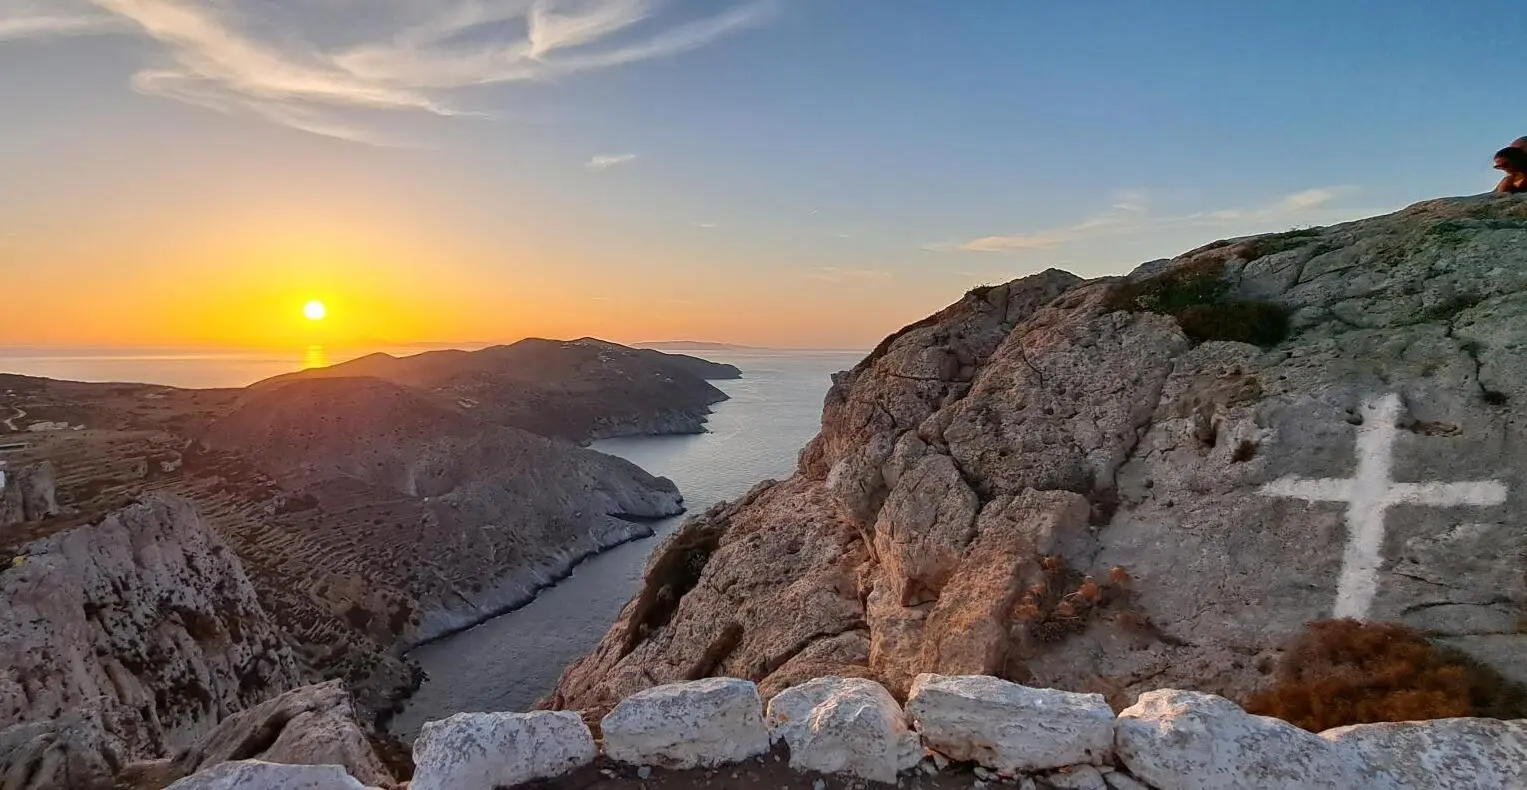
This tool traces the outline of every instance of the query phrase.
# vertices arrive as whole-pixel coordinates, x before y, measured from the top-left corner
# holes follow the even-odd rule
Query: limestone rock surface
[[[679,768],[710,767],[746,759],[768,751],[770,737],[763,720],[763,705],[756,685],[749,681],[727,678],[711,678],[697,681],[664,685],[648,689],[621,701],[601,722],[605,756],[624,763]]]
[[[1053,270],[973,291],[944,310],[890,335],[853,369],[837,375],[825,400],[821,432],[802,452],[794,475],[691,519],[655,553],[642,588],[597,648],[567,671],[545,704],[599,713],[641,688],[713,674],[753,679],[767,695],[819,675],[873,677],[901,699],[918,673],[989,674],[1028,685],[1104,693],[1119,708],[1144,691],[1172,685],[1241,698],[1266,682],[1259,668],[1309,622],[1346,610],[1431,631],[1511,677],[1527,677],[1527,531],[1527,282],[1527,200],[1489,196],[1429,201],[1383,216],[1322,228],[1219,241],[1125,276],[1089,280]],[[1261,346],[1186,332],[1178,317],[1120,300],[1126,286],[1160,290],[1178,279],[1218,294],[1193,309],[1230,311],[1253,301],[1287,316],[1287,336]],[[1504,491],[1504,499],[1451,493],[1430,503],[1381,508],[1382,537],[1362,539],[1364,571],[1353,596],[1341,587],[1350,509],[1368,520],[1379,498],[1349,506],[1340,484],[1299,481],[1353,478],[1360,466],[1388,474],[1388,504],[1410,491]]]
[[[338,765],[366,785],[391,786],[396,780],[381,762],[356,716],[351,697],[339,680],[295,689],[223,719],[214,729],[175,756],[170,773],[179,778],[225,762],[255,759],[265,762],[298,765]]]
[[[127,756],[127,744],[108,730],[98,710],[70,711],[57,718],[18,724],[0,730],[0,787],[9,790],[53,790],[58,787],[81,790],[104,790],[111,787],[113,778]]]
[[[1009,776],[1083,764],[1101,765],[1109,762],[1113,752],[1114,715],[1102,695],[1029,688],[988,676],[942,676],[924,673],[915,679],[906,706],[907,715],[913,720],[926,746],[952,759],[974,762]]]
[[[1194,790],[1391,790],[1398,785],[1369,766],[1355,750],[1346,748],[1280,720],[1248,714],[1234,703],[1212,694],[1166,689],[1143,694],[1137,704],[1121,712],[1116,723],[1116,746],[1119,760],[1132,774],[1155,787]]]
[[[55,472],[52,464],[46,460],[14,469],[0,469],[0,528],[26,522],[39,521],[59,512],[56,496]]]
[[[115,766],[134,760],[157,757],[190,742],[224,717],[302,683],[303,678],[278,628],[268,619],[238,559],[183,500],[150,496],[99,521],[22,545],[23,563],[0,571],[0,723],[41,723],[61,750],[73,754],[100,746],[105,760]],[[66,744],[76,734],[83,740]]]
[[[533,713],[463,713],[425,725],[414,746],[415,773],[410,785],[411,790],[494,790],[541,778],[554,777],[594,761],[597,751],[590,731],[576,714],[565,712],[537,712]]]
[[[170,790],[368,790],[367,787],[345,772],[343,768],[333,765],[290,765],[249,760],[222,764],[178,781],[170,786]]]
[[[1338,728],[1321,733],[1321,737],[1339,745],[1354,749],[1369,765],[1393,779],[1398,787],[1407,790],[1452,787],[1497,790],[1527,787],[1527,721],[1509,721],[1470,718],[1412,722],[1369,724]]]
[[[873,781],[895,783],[898,774],[915,766],[924,755],[918,735],[909,730],[902,709],[882,686],[867,679],[828,677],[815,679],[782,691],[768,702],[766,720],[773,740],[788,744],[791,768],[829,773],[845,773]]]

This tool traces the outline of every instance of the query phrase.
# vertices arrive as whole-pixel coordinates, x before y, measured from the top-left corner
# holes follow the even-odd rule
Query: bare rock
[[[0,469],[0,527],[26,522],[39,521],[59,513],[56,495],[56,485],[53,465],[46,460],[11,470]]]
[[[1135,776],[1155,786],[1186,790],[1364,790],[1393,790],[1395,783],[1369,767],[1358,753],[1277,719],[1250,715],[1230,701],[1210,694],[1166,689],[1142,694],[1138,703],[1119,714],[1116,727],[1116,746],[1120,762]]]
[[[649,572],[637,601],[665,600],[661,607],[629,606],[597,649],[567,671],[547,704],[597,711],[644,687],[709,674],[754,678],[771,692],[819,675],[870,677],[900,697],[918,673],[991,674],[1037,686],[1104,693],[1117,705],[1159,686],[1179,686],[1240,698],[1266,682],[1259,668],[1310,621],[1348,614],[1432,631],[1509,677],[1527,677],[1527,638],[1516,626],[1527,613],[1527,507],[1520,470],[1527,466],[1527,201],[1484,197],[1433,201],[1355,223],[1217,243],[1148,265],[1130,279],[1134,286],[1162,287],[1169,276],[1221,294],[1196,306],[1237,324],[1248,301],[1288,315],[1288,336],[1261,346],[1186,331],[1177,318],[1119,299],[1122,277],[1087,281],[1053,270],[972,292],[940,312],[892,334],[852,370],[836,375],[823,407],[822,431],[803,451],[795,474],[757,497],[716,508],[682,530],[710,541],[691,578]],[[1350,504],[1339,482],[1357,474],[1383,470],[1386,498]],[[1350,547],[1349,514],[1382,530]],[[1344,572],[1349,549],[1361,562]]]
[[[593,762],[597,752],[591,733],[576,714],[564,712],[539,712],[531,713],[463,713],[425,724],[414,746],[415,773],[410,784],[411,790],[489,790],[516,785],[533,779],[554,777]]]
[[[1057,790],[1110,790],[1103,774],[1095,767],[1091,765],[1078,765],[1067,771],[1048,775],[1045,780],[1049,785]]]
[[[113,776],[125,761],[129,746],[110,731],[98,710],[69,711],[58,718],[19,724],[0,730],[0,786],[9,790],[51,790],[55,788],[78,788],[82,790],[104,790],[112,785]]]
[[[224,763],[176,782],[168,790],[369,790],[337,765],[291,765],[263,762],[256,759],[236,762]]]
[[[1113,750],[1114,715],[1101,695],[1029,688],[988,676],[947,677],[924,673],[916,679],[906,705],[907,716],[913,720],[926,746],[955,760],[971,761],[1009,776],[1082,764],[1103,764],[1109,761]]]
[[[612,759],[635,765],[653,765],[681,769],[715,766],[744,760],[768,752],[770,735],[763,722],[763,704],[754,682],[729,678],[711,678],[690,682],[664,685],[641,691],[618,704],[601,722],[605,754]]]
[[[263,610],[238,559],[182,499],[147,497],[93,525],[84,526],[24,545],[25,563],[0,573],[0,722],[46,722],[78,711],[96,710],[95,723],[110,737],[99,739],[92,728],[53,726],[54,738],[90,730],[91,735],[67,750],[91,749],[91,743],[110,743],[109,758],[119,763],[163,756],[167,751],[190,743],[219,719],[302,683],[302,676],[281,634]]]
[[[856,678],[824,677],[782,691],[769,701],[766,718],[773,740],[785,742],[789,747],[791,768],[829,773],[846,773],[872,781],[895,783],[898,774],[919,764],[924,753],[917,735],[908,729],[902,709],[885,689],[873,681]]]
[[[1430,721],[1355,725],[1321,732],[1320,736],[1333,743],[1354,749],[1369,765],[1395,780],[1397,786],[1406,790],[1424,790],[1447,787],[1467,787],[1482,790],[1504,790],[1527,787],[1527,721],[1505,721],[1486,719],[1463,718]]]
[[[183,777],[219,763],[255,759],[265,762],[300,765],[338,765],[366,785],[389,786],[396,781],[378,757],[356,716],[351,697],[338,680],[292,690],[251,708],[235,713],[222,721],[212,731],[176,756],[171,770],[174,776]]]

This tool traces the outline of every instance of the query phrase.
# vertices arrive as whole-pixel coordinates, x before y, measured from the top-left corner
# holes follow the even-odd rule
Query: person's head
[[[1527,148],[1508,147],[1496,152],[1494,159],[1494,168],[1513,175],[1527,175]]]

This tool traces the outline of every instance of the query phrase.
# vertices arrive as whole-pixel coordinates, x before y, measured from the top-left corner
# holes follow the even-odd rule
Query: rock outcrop
[[[989,674],[1037,685],[1104,694],[1118,707],[1142,691],[1168,684],[1239,698],[1261,684],[1280,646],[1310,621],[1338,615],[1401,623],[1433,633],[1517,680],[1527,679],[1527,531],[1527,435],[1527,202],[1510,196],[1429,201],[1386,216],[1324,228],[1219,242],[1124,277],[1087,281],[1054,269],[975,292],[889,337],[854,369],[837,376],[825,401],[822,431],[802,453],[796,474],[691,520],[654,554],[643,587],[593,653],[568,669],[546,705],[599,712],[646,686],[710,675],[752,678],[768,694],[819,675],[875,677],[902,698],[920,672]]]
[[[338,680],[301,687],[229,716],[200,738],[174,755],[168,773],[170,777],[178,779],[220,764],[248,760],[294,765],[337,765],[367,786],[391,787],[397,781],[377,754],[364,725],[358,720],[350,695]]]
[[[269,620],[237,558],[222,540],[205,528],[190,505],[172,498],[149,497],[99,521],[20,546],[19,560],[0,571],[0,712],[1,742],[0,776],[28,764],[34,786],[87,786],[90,772],[164,754],[191,741],[224,717],[299,684],[304,680],[280,630]]]
[[[53,465],[45,460],[12,470],[0,466],[0,529],[26,522],[40,521],[58,513],[59,509],[56,499],[54,472]]]

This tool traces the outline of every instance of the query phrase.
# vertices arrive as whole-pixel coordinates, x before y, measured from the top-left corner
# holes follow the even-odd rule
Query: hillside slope
[[[534,338],[475,351],[441,350],[400,358],[378,353],[338,365],[280,376],[252,385],[257,390],[305,379],[336,377],[374,377],[426,391],[489,422],[580,442],[616,436],[700,432],[712,405],[728,397],[708,381],[740,377],[738,368],[689,356],[627,347],[590,338],[564,342]]]

